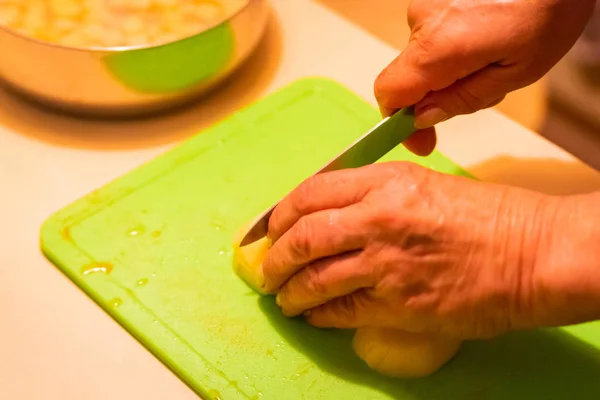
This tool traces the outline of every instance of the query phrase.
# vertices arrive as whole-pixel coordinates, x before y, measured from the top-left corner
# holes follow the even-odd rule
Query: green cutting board
[[[352,331],[320,330],[309,326],[301,319],[282,318],[271,297],[261,298],[232,273],[231,237],[240,226],[287,193],[379,120],[378,112],[365,101],[335,82],[314,77],[296,82],[195,137],[171,151],[72,204],[51,217],[42,227],[42,250],[66,275],[203,398],[229,400],[252,399],[426,399],[600,399],[600,326],[592,323],[563,330],[546,330],[509,335],[493,341],[467,343],[457,357],[433,377],[415,380],[389,379],[369,370],[353,353],[351,346]],[[465,171],[439,153],[419,159],[400,147],[385,156],[387,160],[410,160],[447,173],[468,175]]]

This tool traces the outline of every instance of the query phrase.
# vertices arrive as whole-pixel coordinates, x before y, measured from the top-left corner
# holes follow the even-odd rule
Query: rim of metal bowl
[[[149,44],[130,46],[100,47],[101,46],[80,47],[70,46],[38,39],[19,32],[4,25],[0,25],[0,31],[4,31],[6,33],[37,44],[60,49],[71,51],[90,53],[115,53],[134,50],[157,48],[191,38],[209,31],[233,19],[243,12],[254,3],[258,2],[263,0],[246,0],[246,4],[242,7],[233,13],[203,29],[194,34],[185,36],[175,40],[164,43],[156,44]]]

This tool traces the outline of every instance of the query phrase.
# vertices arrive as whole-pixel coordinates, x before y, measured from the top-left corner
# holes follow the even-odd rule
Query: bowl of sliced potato
[[[269,14],[268,0],[0,0],[0,81],[12,90],[44,104],[67,111],[100,116],[125,116],[143,114],[179,105],[206,93],[228,77],[255,49],[265,30]]]

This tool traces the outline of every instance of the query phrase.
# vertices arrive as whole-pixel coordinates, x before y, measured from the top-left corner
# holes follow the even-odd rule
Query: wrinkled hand
[[[535,318],[532,295],[534,263],[544,205],[550,200],[547,196],[519,189],[488,184],[436,172],[411,163],[391,162],[318,175],[307,180],[281,202],[270,219],[269,234],[274,243],[263,265],[267,293],[277,293],[278,303],[286,316],[305,315],[310,324],[320,327],[355,328],[367,326],[389,327],[416,332],[440,332],[462,338],[490,337],[514,329],[531,327]]]
[[[591,15],[595,0],[412,0],[408,12],[408,20],[411,30],[410,41],[402,53],[381,73],[375,84],[375,93],[384,116],[399,108],[415,105],[416,127],[420,129],[429,128],[412,136],[405,145],[415,153],[425,155],[434,149],[436,140],[434,129],[429,127],[457,115],[470,113],[498,104],[507,93],[536,82],[573,46]]]

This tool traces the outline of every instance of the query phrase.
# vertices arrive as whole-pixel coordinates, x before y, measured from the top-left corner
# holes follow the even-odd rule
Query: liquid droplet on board
[[[144,234],[146,230],[145,227],[141,226],[139,226],[129,230],[127,234],[132,237],[140,236],[140,235]]]
[[[95,263],[84,265],[81,269],[81,273],[85,276],[95,273],[100,273],[109,274],[113,269],[113,264],[109,262],[95,262]]]
[[[214,229],[218,231],[222,229],[223,228],[223,224],[221,222],[212,220],[210,224]]]
[[[121,298],[114,298],[109,301],[110,305],[114,308],[117,308],[122,305],[122,301],[123,302]]]
[[[141,286],[143,286],[147,284],[148,282],[148,278],[143,278],[139,280],[136,283],[136,285]]]

